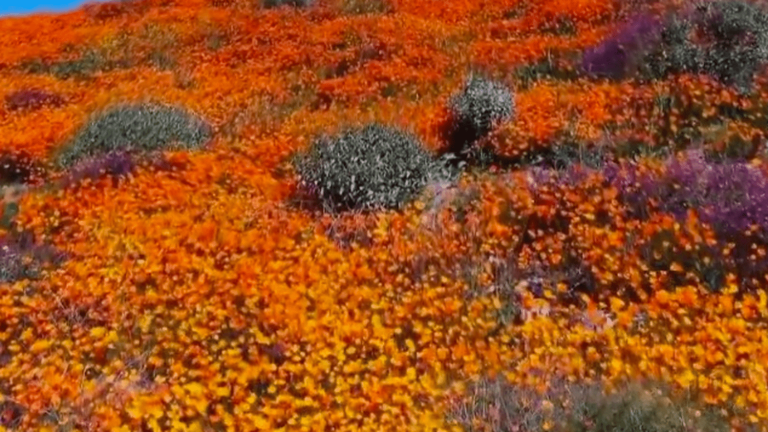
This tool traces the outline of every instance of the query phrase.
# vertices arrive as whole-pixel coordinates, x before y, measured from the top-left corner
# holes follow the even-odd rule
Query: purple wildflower
[[[761,280],[768,272],[768,261],[754,257],[754,248],[768,245],[768,174],[744,161],[734,161],[723,163],[714,163],[707,161],[702,150],[692,150],[685,153],[682,159],[672,158],[667,162],[662,174],[658,176],[640,172],[635,166],[628,164],[618,165],[614,164],[605,170],[606,177],[621,193],[621,198],[630,213],[636,217],[645,218],[655,209],[672,215],[680,221],[686,220],[688,209],[695,210],[700,220],[712,227],[721,245],[731,242],[734,246],[729,254],[724,254],[721,246],[700,245],[713,260],[701,268],[710,272],[702,275],[714,287],[718,286],[715,276],[722,278],[726,269],[739,275],[745,287],[751,286],[751,280]]]
[[[634,62],[640,58],[645,49],[653,45],[654,41],[658,39],[662,27],[660,20],[649,14],[644,14],[636,17],[617,32],[597,46],[589,49],[584,54],[582,60],[582,67],[585,72],[594,76],[607,77],[613,79],[620,79],[626,76],[634,66]]]
[[[67,258],[66,254],[50,245],[36,243],[33,234],[26,232],[14,232],[0,236],[0,282],[11,282],[26,278],[32,278],[36,277],[44,264],[58,265]]]
[[[99,178],[103,175],[108,175],[114,177],[124,176],[132,172],[136,165],[132,155],[126,151],[114,151],[106,154],[88,158],[76,164],[62,180],[65,186],[79,182],[85,179],[90,179],[94,180]]]
[[[649,175],[638,174],[636,168],[629,166],[619,167],[614,165],[606,169],[606,177],[621,191],[624,199],[630,210],[643,214],[643,209],[652,199],[658,204],[659,210],[672,214],[679,218],[684,218],[689,208],[697,210],[702,221],[710,225],[722,236],[731,237],[747,231],[754,226],[758,227],[762,232],[768,234],[768,178],[762,171],[746,162],[737,161],[722,163],[709,163],[701,150],[687,151],[682,159],[673,158],[667,162],[663,175],[657,178]]]
[[[13,92],[5,96],[5,103],[7,108],[12,111],[27,109],[39,109],[46,105],[57,107],[65,103],[64,99],[59,95],[38,89],[25,89]]]

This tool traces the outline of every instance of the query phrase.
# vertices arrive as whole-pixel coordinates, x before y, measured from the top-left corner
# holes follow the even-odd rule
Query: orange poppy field
[[[47,431],[475,431],[642,432],[768,431],[768,86],[768,8],[749,0],[526,0],[139,0],[88,4],[73,12],[0,17],[0,430]],[[635,413],[644,400],[689,401],[695,407],[657,428],[604,413]],[[582,405],[615,401],[624,388],[639,386],[643,395],[594,415],[573,408],[576,387],[598,388]],[[460,134],[458,123],[476,125],[475,135]],[[385,201],[371,202],[373,184]]]

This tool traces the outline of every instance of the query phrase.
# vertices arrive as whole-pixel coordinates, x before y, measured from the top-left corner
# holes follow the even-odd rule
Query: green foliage
[[[570,17],[564,16],[557,16],[554,20],[546,22],[539,31],[544,34],[549,34],[557,36],[573,36],[577,34],[578,30],[574,21]]]
[[[719,292],[726,284],[729,271],[738,270],[718,251],[708,247],[699,247],[688,251],[672,230],[665,230],[654,234],[641,245],[641,256],[651,270],[661,272],[667,272],[673,286],[683,286],[690,281],[689,275],[694,275],[699,282],[713,292]],[[674,263],[687,270],[684,272],[671,272]]]
[[[92,117],[62,149],[55,157],[56,165],[67,168],[88,157],[105,154],[114,151],[150,151],[177,148],[191,149],[200,147],[208,141],[212,134],[210,126],[203,120],[180,108],[156,104],[123,105],[111,108]]]
[[[392,12],[393,9],[390,3],[386,0],[342,0],[341,5],[341,9],[346,14],[355,15],[378,14],[384,14]]]
[[[599,143],[586,142],[578,138],[573,128],[569,127],[561,131],[554,142],[549,147],[550,151],[546,154],[544,165],[560,170],[564,170],[576,165],[580,165],[595,169],[601,169],[610,157],[609,150],[606,145]]]
[[[558,143],[552,147],[551,159],[549,162],[554,169],[563,170],[575,165],[582,165],[594,169],[600,169],[604,164],[607,157],[604,152],[604,149],[596,147],[588,147],[581,143]]]
[[[27,73],[36,74],[49,74],[63,80],[72,78],[81,79],[89,77],[98,72],[106,72],[114,70],[131,68],[135,64],[129,59],[124,57],[120,58],[111,58],[105,55],[103,51],[93,48],[87,48],[81,53],[78,58],[67,60],[62,60],[47,62],[40,59],[33,59],[23,62],[21,66]]]
[[[518,67],[513,71],[513,75],[520,89],[525,89],[529,88],[536,82],[547,79],[565,81],[571,81],[579,78],[580,74],[577,68],[574,66],[578,60],[578,53],[551,53],[538,60],[528,64]]]
[[[612,152],[616,159],[636,160],[642,158],[661,158],[668,157],[672,150],[669,146],[655,145],[649,141],[634,137],[630,137],[617,143],[614,147]]]
[[[221,49],[227,45],[230,41],[230,37],[227,33],[214,29],[212,29],[205,33],[205,45],[208,50],[215,52]]]
[[[401,208],[418,195],[436,168],[436,163],[417,137],[392,127],[375,123],[360,127],[346,129],[334,137],[321,137],[305,152],[296,155],[293,161],[302,187],[319,199],[324,208],[329,211],[366,210]]]
[[[731,429],[726,418],[708,407],[699,404],[692,394],[676,394],[666,385],[659,383],[637,382],[624,385],[612,392],[606,392],[601,385],[594,383],[572,383],[554,380],[549,390],[542,394],[533,389],[511,384],[501,378],[493,379],[484,379],[471,386],[465,402],[454,407],[450,414],[450,419],[464,427],[465,431],[522,432],[543,432],[545,422],[551,426],[549,432],[676,432],[698,431],[703,432],[725,432]]]
[[[529,12],[530,7],[527,3],[523,2],[517,2],[514,6],[504,11],[501,17],[502,19],[507,20],[519,19]]]
[[[233,139],[241,134],[246,127],[250,128],[248,133],[253,133],[258,135],[272,133],[279,129],[282,124],[301,108],[311,105],[315,97],[314,89],[307,86],[295,85],[290,88],[290,93],[285,97],[277,97],[273,95],[257,93],[250,97],[249,102],[233,114],[219,129],[219,135],[227,139]]]
[[[304,8],[308,7],[312,5],[312,0],[263,0],[262,6],[266,9],[278,8],[284,6],[292,7],[297,8]]]
[[[697,7],[699,15],[699,26],[706,37],[705,42],[706,55],[703,67],[705,71],[717,78],[722,82],[745,90],[751,87],[752,79],[760,64],[768,60],[768,15],[756,5],[745,1],[726,0],[702,3]]]
[[[141,60],[159,69],[164,70],[171,70],[177,66],[177,61],[173,53],[178,45],[177,36],[172,31],[157,23],[148,23],[143,28],[139,34],[135,43],[138,46],[149,48],[149,54]]]
[[[175,57],[171,54],[177,44],[177,39],[173,32],[155,23],[148,23],[138,33],[133,34],[123,31],[106,38],[99,43],[87,46],[78,46],[68,45],[63,50],[64,54],[69,54],[72,58],[57,60],[45,60],[38,58],[29,59],[21,63],[20,68],[27,73],[36,74],[50,74],[59,79],[87,79],[98,73],[132,68],[145,63],[163,70],[173,69],[177,63]]]
[[[0,283],[11,283],[26,279],[37,279],[42,275],[42,271],[49,267],[58,265],[67,259],[67,255],[48,244],[38,243],[32,233],[25,231],[19,231],[13,228],[0,235]]]
[[[19,204],[16,202],[4,202],[3,205],[2,215],[0,218],[0,228],[7,230],[11,229],[13,225],[14,218],[18,215],[19,211]]]
[[[481,190],[474,188],[467,189],[461,189],[452,200],[451,205],[454,210],[453,216],[455,221],[460,222],[464,222],[469,213],[478,203],[481,198]]]
[[[742,92],[746,92],[751,88],[754,75],[762,64],[768,60],[768,15],[756,5],[746,1],[732,0],[700,2],[691,16],[674,16],[669,19],[661,33],[660,44],[645,54],[639,70],[641,79],[662,79],[670,75],[684,73],[707,74],[727,85],[733,85]]]
[[[692,23],[685,19],[672,16],[661,31],[658,45],[648,52],[638,66],[638,72],[641,78],[648,79],[663,79],[669,75],[685,73],[696,73],[703,62],[703,52],[689,39],[689,35],[692,31]]]
[[[171,70],[175,68],[177,64],[176,60],[172,56],[166,52],[161,50],[153,50],[149,55],[147,59],[150,64],[157,68],[161,70]]]
[[[572,397],[576,400],[575,409],[566,415],[566,430],[576,432],[606,432],[610,431],[623,432],[671,432],[695,430],[705,432],[730,432],[730,426],[724,418],[704,408],[698,410],[692,401],[677,397],[663,386],[652,390],[636,384],[621,389],[611,394],[606,394],[597,387],[587,387],[573,393]],[[697,410],[700,414],[696,415]]]

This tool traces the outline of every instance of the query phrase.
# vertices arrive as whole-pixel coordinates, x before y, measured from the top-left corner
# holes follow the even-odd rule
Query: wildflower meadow
[[[0,18],[0,431],[471,431],[508,432],[768,432],[768,3],[752,0],[125,0],[87,4],[72,12]]]

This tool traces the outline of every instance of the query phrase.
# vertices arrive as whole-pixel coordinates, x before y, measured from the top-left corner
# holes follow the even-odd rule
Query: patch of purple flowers
[[[79,162],[66,172],[59,180],[59,187],[69,187],[85,180],[96,180],[106,176],[111,177],[115,183],[120,177],[124,177],[133,172],[140,165],[160,171],[169,171],[179,168],[179,165],[165,158],[162,152],[153,152],[145,154],[138,154],[124,150],[117,150],[90,157]]]
[[[725,274],[731,272],[738,275],[745,290],[755,286],[752,281],[762,281],[768,274],[768,261],[755,256],[756,248],[768,248],[768,173],[744,161],[715,162],[707,160],[703,149],[687,150],[679,157],[671,156],[658,171],[643,170],[636,163],[612,161],[605,164],[600,171],[607,185],[615,186],[619,193],[619,198],[626,207],[630,217],[643,220],[660,211],[671,215],[681,222],[686,220],[689,210],[694,210],[700,220],[712,228],[718,241],[716,245],[701,244],[700,255],[693,253],[683,256],[686,252],[672,248],[666,251],[673,255],[668,259],[679,262],[696,273],[714,289],[718,289]],[[554,183],[565,186],[581,182],[588,173],[598,172],[588,167],[575,166],[560,172],[538,168],[529,171],[530,186],[534,192],[538,187]],[[733,245],[729,253],[724,253],[726,243]],[[711,262],[702,262],[702,256],[708,256]],[[672,261],[659,264],[664,268]]]
[[[597,46],[589,49],[584,54],[582,60],[582,67],[585,72],[594,76],[616,79],[622,79],[632,72],[636,62],[640,60],[645,50],[653,46],[660,36],[662,28],[662,22],[651,14],[643,14],[634,18],[617,32]]]
[[[51,106],[58,107],[65,103],[64,99],[59,95],[38,89],[23,89],[11,93],[5,96],[5,103],[7,108],[12,111],[27,109],[38,109],[44,106]]]
[[[11,232],[0,237],[0,282],[13,282],[24,279],[37,277],[45,264],[58,265],[68,258],[66,254],[50,245],[36,243],[33,234],[26,232]]]
[[[746,231],[753,225],[759,227],[764,233],[768,232],[768,180],[765,173],[745,162],[734,162],[710,164],[704,160],[704,156],[700,151],[691,154],[686,161],[673,161],[668,168],[670,180],[678,184],[690,185],[673,194],[674,199],[670,204],[677,211],[681,203],[687,202],[701,210],[701,216],[705,222],[710,224],[727,236],[737,235]]]
[[[672,214],[679,218],[684,218],[689,209],[695,209],[703,222],[711,225],[716,232],[726,238],[742,235],[752,227],[756,227],[761,235],[768,236],[768,177],[763,171],[743,161],[733,161],[721,163],[708,163],[702,150],[692,150],[685,153],[682,159],[672,158],[667,163],[663,175],[657,178],[644,174],[639,174],[635,168],[628,166],[622,171],[614,164],[606,170],[606,174],[620,191],[631,211],[642,213],[648,209],[642,209],[652,198],[657,204],[659,210]]]
[[[102,155],[91,157],[80,162],[73,167],[61,180],[64,187],[77,183],[86,179],[94,180],[100,178],[104,175],[108,175],[114,178],[125,176],[134,170],[136,163],[133,156],[130,152],[124,151],[114,151]]]
[[[744,287],[751,287],[753,280],[761,281],[768,273],[768,260],[755,257],[755,247],[768,247],[768,174],[744,161],[733,161],[722,163],[708,162],[702,150],[689,150],[682,159],[672,158],[667,162],[662,175],[656,176],[639,172],[635,166],[627,164],[621,167],[612,163],[604,172],[608,180],[619,189],[621,198],[632,215],[645,219],[654,208],[670,214],[681,221],[685,219],[689,209],[695,210],[700,220],[713,228],[720,246],[703,246],[715,260],[702,268],[710,269],[722,267],[739,275]],[[728,243],[734,244],[730,254],[723,253],[723,246]],[[710,282],[711,286],[718,285]]]

